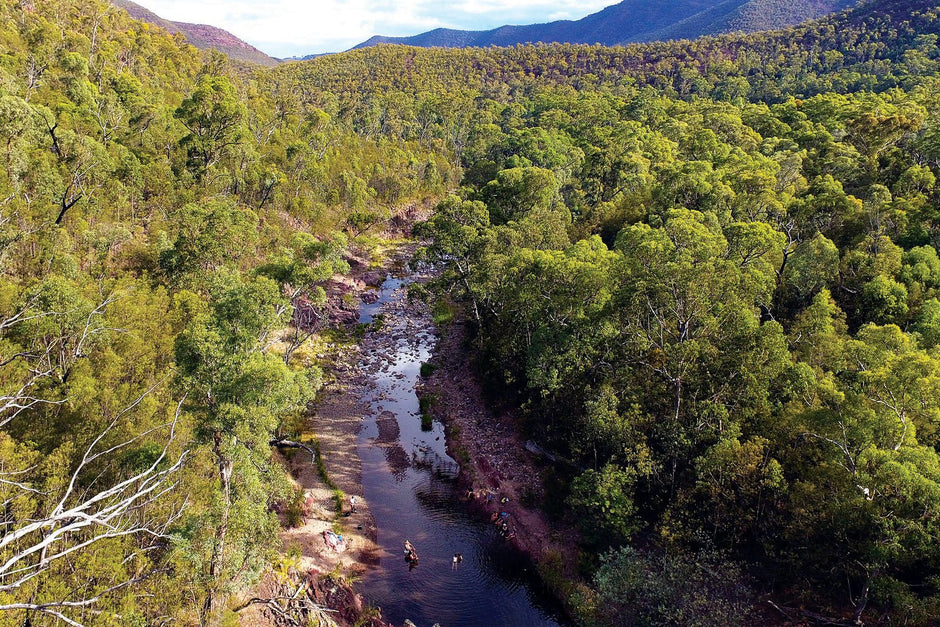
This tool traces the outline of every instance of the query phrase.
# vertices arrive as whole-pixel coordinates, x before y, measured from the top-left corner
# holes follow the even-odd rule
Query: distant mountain
[[[144,7],[129,0],[111,0],[112,4],[125,10],[134,18],[163,28],[172,33],[182,33],[190,44],[201,49],[216,49],[226,54],[233,59],[269,66],[277,65],[278,60],[245,42],[227,31],[210,25],[170,21],[159,16]]]
[[[424,47],[469,47],[508,46],[523,43],[578,43],[611,45],[662,40],[681,39],[738,31],[749,32],[782,28],[854,6],[859,0],[625,0],[577,21],[567,20],[520,26],[504,26],[488,31],[466,31],[440,28],[417,35],[406,37],[375,36],[355,47],[362,48],[384,43],[393,43]]]

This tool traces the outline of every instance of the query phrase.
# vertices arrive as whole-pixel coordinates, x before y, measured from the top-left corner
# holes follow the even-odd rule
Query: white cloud
[[[577,19],[615,2],[610,0],[468,0],[459,4],[436,0],[144,0],[142,4],[162,17],[172,20],[210,24],[225,29],[274,56],[285,56],[344,50],[375,35],[404,36],[417,34],[438,27],[474,30],[485,30],[505,24],[537,23],[557,19]]]

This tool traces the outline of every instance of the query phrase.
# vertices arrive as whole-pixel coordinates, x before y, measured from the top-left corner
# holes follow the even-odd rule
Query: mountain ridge
[[[700,36],[739,31],[750,32],[782,28],[852,7],[858,0],[686,0],[650,2],[643,0],[624,0],[578,20],[564,20],[528,25],[505,25],[490,30],[476,31],[440,28],[411,36],[395,37],[376,35],[352,48],[357,49],[383,44],[399,44],[423,47],[470,47],[507,46],[526,43],[572,43],[613,45],[675,39],[693,39]]]
[[[163,28],[172,34],[181,33],[190,44],[200,49],[216,49],[239,61],[248,62],[270,67],[276,65],[279,61],[227,31],[212,25],[173,21],[163,18],[146,8],[130,0],[110,0],[114,6],[124,9],[134,18]]]

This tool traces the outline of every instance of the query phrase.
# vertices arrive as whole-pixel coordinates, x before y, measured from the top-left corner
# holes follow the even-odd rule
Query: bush
[[[618,544],[629,539],[639,526],[633,496],[635,475],[632,470],[609,463],[599,471],[587,470],[575,479],[572,484],[569,502],[578,517],[579,524],[586,537],[598,545],[607,545]]]
[[[694,554],[664,554],[641,552],[628,546],[604,555],[594,579],[596,597],[592,616],[584,618],[585,622],[609,625],[661,625],[716,626],[750,624],[754,595],[739,565],[716,553],[701,552]]]
[[[286,523],[289,528],[299,527],[303,523],[305,502],[305,492],[301,489],[295,489],[287,506],[285,513]]]

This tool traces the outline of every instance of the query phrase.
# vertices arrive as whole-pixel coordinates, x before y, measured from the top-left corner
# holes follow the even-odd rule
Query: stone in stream
[[[377,443],[386,444],[390,444],[398,440],[400,433],[400,428],[394,413],[390,411],[383,411],[376,420],[378,431]]]

